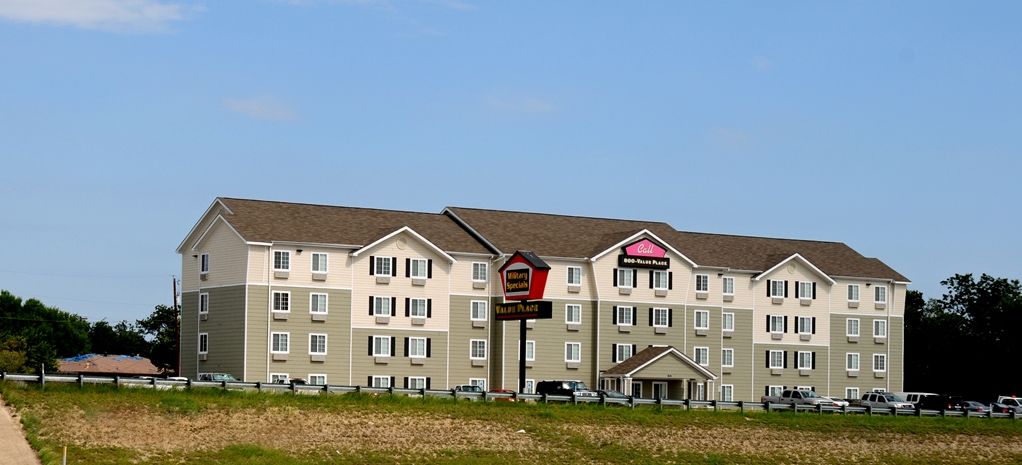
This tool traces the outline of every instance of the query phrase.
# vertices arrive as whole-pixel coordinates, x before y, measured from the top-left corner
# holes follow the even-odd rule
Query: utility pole
[[[173,292],[172,307],[174,311],[175,323],[175,338],[176,342],[175,347],[175,358],[176,362],[175,367],[175,376],[180,376],[181,360],[181,345],[180,322],[180,309],[178,303],[178,293],[177,286],[178,282],[176,275],[172,275],[172,286]]]

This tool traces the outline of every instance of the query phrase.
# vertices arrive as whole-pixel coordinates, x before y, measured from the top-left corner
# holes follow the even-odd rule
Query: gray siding
[[[734,367],[728,372],[720,366],[721,360],[719,351],[716,355],[716,360],[711,358],[711,371],[718,375],[716,399],[720,399],[719,394],[720,386],[726,384],[733,385],[733,401],[758,401],[759,397],[752,383],[752,376],[755,365],[755,353],[753,349],[753,334],[754,326],[753,311],[746,309],[725,309],[719,313],[728,312],[735,314],[735,330],[731,336],[727,338],[721,337],[721,347],[734,349]],[[710,329],[722,335],[722,329],[719,325]],[[711,351],[711,357],[715,355]]]
[[[197,376],[197,368],[198,364],[197,355],[198,333],[198,319],[197,312],[198,306],[199,292],[196,291],[192,292],[183,292],[181,298],[180,353],[180,371],[177,375],[195,379]]]
[[[758,401],[760,396],[765,394],[767,386],[783,386],[788,389],[798,386],[812,386],[819,394],[827,391],[829,350],[827,346],[813,346],[794,344],[756,344],[753,356],[756,370],[754,379],[755,399],[748,399]],[[771,369],[767,367],[767,352],[771,350],[781,350],[787,352],[787,368],[781,369],[779,374],[773,374]],[[816,369],[809,370],[803,375],[797,367],[797,351],[816,352]]]
[[[208,320],[197,322],[197,333],[208,333],[208,351],[207,360],[197,360],[196,374],[208,372],[229,373],[240,379],[243,375],[245,336],[244,318],[245,312],[245,285],[207,289],[199,291],[209,293]],[[192,343],[197,345],[198,336],[192,338]],[[197,308],[198,294],[196,292],[194,300]],[[197,349],[189,352],[193,356],[197,353]],[[197,311],[189,316],[198,315]]]
[[[595,355],[596,351],[596,307],[594,302],[577,300],[552,300],[553,310],[551,319],[536,320],[528,331],[525,338],[536,342],[535,360],[526,369],[526,378],[538,382],[542,380],[560,379],[581,380],[591,387],[596,387]],[[516,321],[498,322],[496,330],[502,333],[502,359],[503,367],[502,386],[493,386],[517,390],[520,322]],[[581,361],[577,368],[570,368],[565,361],[565,346],[566,342],[576,342],[581,344]],[[581,324],[576,328],[569,328],[565,321],[566,304],[576,304],[581,306]]]
[[[451,296],[449,301],[450,309],[450,316],[449,327],[450,339],[449,352],[443,352],[450,355],[448,387],[459,384],[468,384],[470,378],[479,378],[487,380],[487,388],[493,388],[497,384],[491,376],[492,370],[499,366],[495,361],[500,353],[491,337],[495,329],[499,328],[499,324],[495,324],[492,318],[493,312],[493,306],[496,300],[485,297],[459,296]],[[474,339],[487,340],[487,358],[481,366],[474,366],[469,358],[470,342]],[[470,317],[471,305],[472,300],[480,300],[487,301],[487,320],[483,323],[484,327],[474,327]]]
[[[395,387],[404,387],[403,379],[410,376],[430,378],[431,389],[446,389],[461,382],[449,383],[446,376],[447,365],[446,352],[448,348],[447,333],[438,331],[416,331],[404,329],[390,328],[381,325],[381,327],[370,329],[356,329],[352,331],[352,351],[351,385],[368,385],[370,376],[387,376],[395,378]],[[422,364],[414,364],[411,358],[404,356],[406,337],[424,337],[429,339],[431,348],[431,356],[424,360]],[[388,336],[394,338],[394,357],[373,357],[370,353],[370,340],[371,336]]]

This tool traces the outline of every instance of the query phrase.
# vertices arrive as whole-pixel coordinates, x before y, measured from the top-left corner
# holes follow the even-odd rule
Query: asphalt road
[[[0,397],[0,465],[40,465],[40,461],[25,439],[20,426],[20,421],[12,417],[11,412]]]

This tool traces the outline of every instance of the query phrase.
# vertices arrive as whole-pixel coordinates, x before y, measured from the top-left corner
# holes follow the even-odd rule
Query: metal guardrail
[[[877,408],[857,406],[838,407],[737,401],[737,402],[640,398],[631,396],[624,398],[613,398],[602,396],[551,395],[508,392],[471,392],[448,390],[370,387],[366,386],[289,384],[254,382],[201,381],[128,377],[104,377],[80,375],[40,375],[0,373],[0,381],[16,381],[41,384],[54,383],[77,384],[81,387],[88,384],[165,389],[215,388],[231,390],[301,394],[339,394],[356,393],[445,398],[474,401],[527,401],[545,403],[551,402],[581,404],[619,405],[634,408],[638,406],[655,406],[661,409],[665,407],[719,411],[763,411],[767,412],[792,411],[796,413],[877,415],[898,416],[928,416],[978,418],[1001,418],[1015,420],[1022,416],[1013,411],[1008,413],[980,412],[966,412],[955,410],[944,410]]]

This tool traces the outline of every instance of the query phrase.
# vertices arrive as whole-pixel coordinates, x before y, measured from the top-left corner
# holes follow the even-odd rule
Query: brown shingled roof
[[[605,371],[604,375],[626,375],[634,371],[645,364],[667,352],[673,349],[673,347],[667,346],[650,346],[615,366]]]
[[[444,251],[489,254],[489,250],[460,226],[442,214],[373,209],[228,198],[219,198],[221,202],[231,210],[233,214],[224,213],[224,217],[246,240],[256,242],[272,242],[277,241],[365,246],[405,226],[409,227]]]

